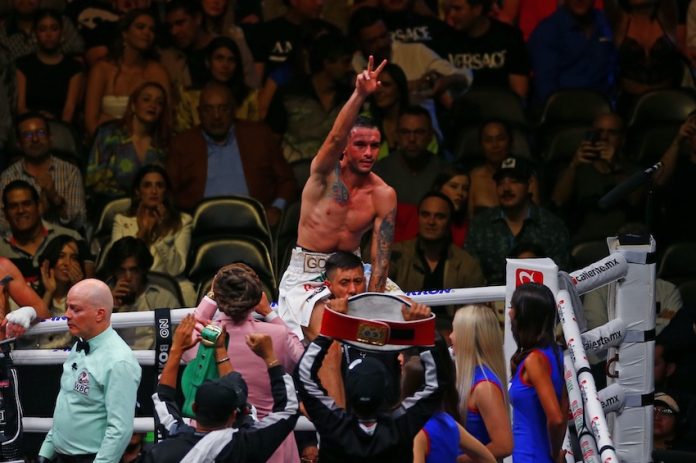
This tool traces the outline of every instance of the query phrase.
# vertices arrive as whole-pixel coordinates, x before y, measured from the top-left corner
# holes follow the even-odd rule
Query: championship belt
[[[388,294],[368,292],[353,296],[348,299],[348,314],[342,314],[329,309],[324,311],[320,333],[327,336],[335,338],[360,349],[385,352],[402,350],[410,346],[429,346],[434,345],[435,324],[435,317],[432,313],[428,318],[412,321],[404,321],[401,309],[405,304],[409,309],[411,304],[398,297]]]

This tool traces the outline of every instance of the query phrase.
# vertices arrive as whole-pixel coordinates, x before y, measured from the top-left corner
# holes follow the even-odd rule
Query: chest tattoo
[[[340,167],[337,167],[335,180],[331,187],[332,196],[335,201],[341,205],[347,205],[349,197],[349,192],[347,187],[342,181],[340,177]]]

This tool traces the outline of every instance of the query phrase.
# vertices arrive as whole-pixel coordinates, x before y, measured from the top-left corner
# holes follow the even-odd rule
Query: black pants
[[[69,455],[56,454],[53,460],[56,463],[93,463],[94,459],[96,458],[96,454],[88,454],[71,456]]]

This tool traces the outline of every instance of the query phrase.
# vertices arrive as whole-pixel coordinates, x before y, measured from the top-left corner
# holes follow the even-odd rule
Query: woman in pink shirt
[[[273,399],[266,365],[263,360],[251,351],[246,343],[246,335],[253,333],[264,333],[271,336],[276,356],[286,371],[293,371],[304,350],[300,341],[271,308],[267,298],[263,292],[261,282],[255,271],[244,263],[234,263],[220,269],[214,279],[211,293],[203,298],[194,313],[197,320],[203,321],[213,319],[219,323],[229,335],[228,354],[235,368],[245,379],[248,386],[248,402],[255,407],[259,418],[263,418],[272,411]],[[272,463],[299,463],[299,457],[294,436],[292,432],[268,461]],[[184,357],[186,361],[191,360],[197,353],[191,348]],[[264,317],[264,321],[257,320],[252,316],[254,311]],[[219,311],[215,316],[216,307]]]

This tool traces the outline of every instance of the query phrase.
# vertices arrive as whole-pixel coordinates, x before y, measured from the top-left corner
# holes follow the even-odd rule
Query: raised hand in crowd
[[[195,346],[200,340],[200,334],[195,334],[196,330],[197,321],[193,315],[189,314],[182,320],[175,331],[172,343],[172,350],[176,349],[181,353]]]

